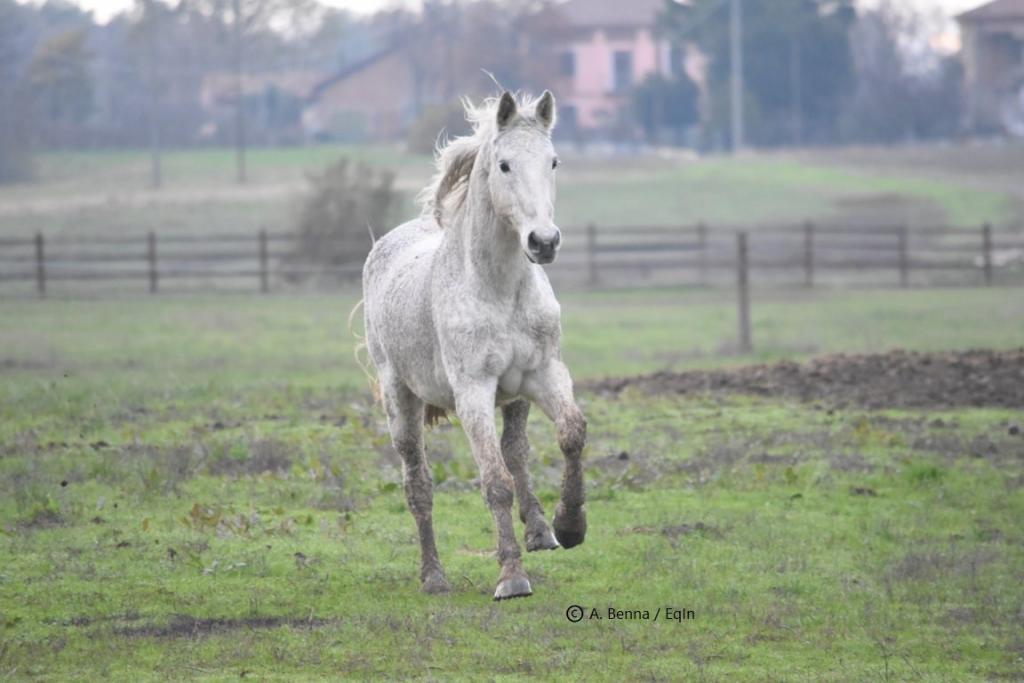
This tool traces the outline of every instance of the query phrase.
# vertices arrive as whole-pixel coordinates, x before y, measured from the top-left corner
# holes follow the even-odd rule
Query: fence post
[[[261,229],[259,233],[259,250],[260,272],[260,288],[262,293],[269,293],[268,252],[268,239],[266,229]]]
[[[809,288],[813,288],[814,284],[814,224],[809,221],[804,223],[804,263],[805,287]]]
[[[740,231],[737,235],[737,272],[738,306],[739,338],[739,349],[741,353],[750,353],[753,349],[751,335],[749,288],[748,257],[747,234]]]
[[[149,290],[151,294],[156,294],[158,290],[157,256],[156,245],[156,237],[155,233],[151,231],[148,235],[148,252],[147,256],[148,260],[149,276]]]
[[[588,283],[590,287],[595,287],[598,281],[597,264],[597,232],[596,227],[592,222],[587,225],[588,274]]]
[[[899,266],[900,286],[906,289],[909,285],[909,269],[910,271],[909,257],[908,230],[905,224],[899,227],[898,237],[899,241]]]
[[[987,286],[991,286],[993,281],[992,245],[991,224],[985,223],[982,227],[983,269],[984,267],[984,281]]]
[[[41,232],[37,232],[35,236],[36,274],[37,291],[40,297],[46,297],[46,281],[45,258],[44,238]]]
[[[697,226],[697,231],[699,255],[699,284],[703,286],[708,286],[708,255],[707,232],[707,226],[701,221]]]

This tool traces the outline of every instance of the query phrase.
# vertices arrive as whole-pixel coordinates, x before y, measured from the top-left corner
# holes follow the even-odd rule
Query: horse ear
[[[536,118],[543,124],[545,128],[550,129],[554,126],[557,118],[555,100],[554,96],[549,90],[545,90],[538,102],[536,106]]]
[[[510,92],[506,91],[501,95],[497,111],[497,122],[499,130],[507,127],[517,112],[517,104],[515,99]]]

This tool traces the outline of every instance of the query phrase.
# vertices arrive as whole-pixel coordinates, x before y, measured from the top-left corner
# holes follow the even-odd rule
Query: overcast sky
[[[910,5],[923,9],[937,9],[953,14],[984,4],[987,0],[895,0],[896,4]],[[418,0],[319,0],[324,4],[337,7],[342,7],[362,13],[370,13],[385,7],[400,5],[416,5]],[[131,6],[133,0],[70,0],[76,4],[94,11],[98,20],[105,22],[113,15]],[[877,4],[879,0],[858,0],[863,6],[872,6]]]

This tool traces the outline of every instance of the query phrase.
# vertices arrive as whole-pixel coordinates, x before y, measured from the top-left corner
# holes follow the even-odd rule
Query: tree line
[[[0,0],[0,182],[30,177],[32,150],[67,147],[186,146],[200,144],[235,144],[239,150],[239,180],[245,180],[244,151],[247,144],[294,143],[302,102],[272,87],[250,93],[243,85],[246,74],[304,72],[329,75],[400,40],[420,92],[436,94],[416,102],[423,130],[435,135],[438,123],[458,126],[457,96],[494,90],[494,80],[506,87],[543,88],[558,76],[560,23],[557,0],[426,0],[422,12],[387,10],[368,17],[325,7],[312,0],[142,0],[104,24],[67,0],[51,0],[39,5]],[[934,52],[926,41],[933,24],[886,1],[873,10],[859,10],[852,0],[743,0],[743,119],[749,143],[758,146],[882,142],[947,137],[959,133],[961,117],[961,73],[957,57]],[[705,66],[701,84],[681,70],[634,84],[620,118],[602,134],[616,139],[717,149],[730,147],[730,47],[729,0],[694,0],[686,5],[666,0],[656,31],[678,48],[672,56],[698,49]],[[159,184],[158,156],[154,156],[154,183]]]

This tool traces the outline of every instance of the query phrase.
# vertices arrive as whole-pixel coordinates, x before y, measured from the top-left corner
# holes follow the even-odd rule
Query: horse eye
[[[557,169],[557,168],[560,164],[560,160],[556,157],[555,157],[552,162],[552,169]]]
[[[498,164],[500,169],[503,173],[507,173],[510,172],[510,166],[508,162],[506,161],[502,161]]]

